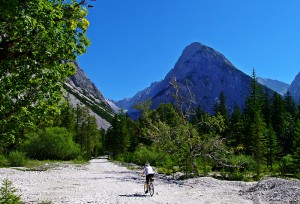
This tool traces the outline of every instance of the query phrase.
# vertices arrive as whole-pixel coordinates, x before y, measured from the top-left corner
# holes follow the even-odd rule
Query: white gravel
[[[151,203],[170,203],[174,204],[185,203],[189,203],[202,204],[200,203],[213,204],[217,203],[224,204],[237,204],[264,203],[246,192],[251,187],[257,185],[257,182],[248,182],[222,181],[207,177],[179,181],[164,179],[160,176],[155,179],[155,195],[152,197],[143,193],[144,177],[140,176],[141,171],[131,171],[126,168],[110,162],[103,158],[91,160],[88,165],[82,166],[66,164],[44,171],[23,171],[19,169],[11,168],[0,168],[0,181],[6,178],[13,182],[13,186],[19,190],[17,192],[25,203],[36,203],[50,201],[53,203],[104,203]]]

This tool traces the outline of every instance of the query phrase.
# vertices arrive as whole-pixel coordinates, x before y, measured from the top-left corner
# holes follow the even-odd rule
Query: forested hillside
[[[171,174],[178,171],[185,172],[186,177],[213,174],[227,179],[240,180],[256,179],[268,175],[275,175],[299,177],[300,141],[300,120],[299,109],[289,93],[284,97],[277,93],[264,92],[259,84],[254,71],[250,88],[250,93],[246,100],[245,109],[241,109],[237,104],[229,115],[226,105],[226,95],[221,91],[220,99],[215,105],[215,112],[211,115],[205,112],[200,106],[196,109],[182,109],[182,107],[192,107],[193,97],[182,98],[182,94],[175,80],[173,84],[174,96],[177,102],[176,106],[169,104],[161,104],[156,110],[150,110],[151,101],[143,102],[134,107],[143,113],[136,122],[132,122],[129,118],[121,115],[117,116],[107,134],[107,150],[113,158],[142,165],[146,161],[150,161],[153,165],[158,166],[160,171]]]

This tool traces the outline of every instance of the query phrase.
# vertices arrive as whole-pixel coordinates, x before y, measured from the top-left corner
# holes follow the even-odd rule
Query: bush
[[[15,194],[16,190],[13,186],[12,188],[12,182],[7,179],[4,179],[2,183],[2,185],[0,189],[0,203],[11,204],[17,204],[21,203],[20,198],[20,196],[16,195]]]
[[[280,170],[281,174],[294,173],[295,168],[294,167],[294,160],[292,156],[292,155],[289,154],[285,156],[281,159],[280,166]]]
[[[4,155],[0,154],[0,167],[3,167],[8,166],[8,161],[6,157]]]
[[[44,130],[40,130],[36,133],[31,133],[26,135],[28,139],[23,143],[22,149],[27,153],[29,157],[36,159],[43,160],[47,159],[56,160],[68,160],[77,158],[80,154],[80,149],[78,144],[73,141],[73,135],[64,128],[58,127],[51,127]]]
[[[24,166],[26,164],[27,160],[27,159],[24,153],[22,152],[16,151],[12,151],[8,156],[8,164],[11,166],[17,167]]]
[[[255,169],[255,162],[253,158],[253,157],[246,155],[240,154],[238,155],[233,155],[229,158],[228,163],[234,166],[238,166],[232,171],[254,171]]]
[[[134,160],[132,161],[130,161],[139,165],[143,165],[147,162],[154,166],[157,166],[157,163],[162,160],[163,155],[153,146],[149,147],[144,145],[139,145],[135,152],[133,154],[131,158]]]

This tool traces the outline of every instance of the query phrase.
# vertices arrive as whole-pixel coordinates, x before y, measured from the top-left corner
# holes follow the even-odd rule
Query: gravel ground
[[[193,203],[198,204],[205,203],[216,204],[214,203],[227,204],[274,203],[300,203],[298,195],[300,187],[298,179],[292,182],[282,180],[271,179],[261,182],[249,182],[221,181],[208,177],[204,177],[182,181],[168,180],[159,175],[155,180],[155,193],[153,197],[144,194],[143,190],[144,178],[140,176],[141,171],[131,171],[126,168],[110,162],[103,158],[91,160],[88,165],[81,166],[68,164],[65,164],[50,168],[46,171],[24,171],[24,169],[6,168],[0,169],[0,180],[7,178],[13,182],[13,186],[19,190],[17,192],[25,203],[38,203],[51,201],[53,203],[112,203],[170,203],[174,204],[185,203]],[[275,200],[269,200],[275,195],[270,189],[276,189],[276,196]],[[295,192],[288,194],[290,191]]]

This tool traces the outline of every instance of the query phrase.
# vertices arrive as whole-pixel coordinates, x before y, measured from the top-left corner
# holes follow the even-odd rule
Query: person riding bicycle
[[[151,167],[149,162],[147,162],[144,167],[144,169],[142,173],[142,177],[145,173],[146,175],[146,180],[145,185],[146,183],[146,189],[148,189],[148,187],[150,179],[152,179],[154,175],[154,171],[152,167]],[[146,193],[149,191],[147,190],[144,192]]]

